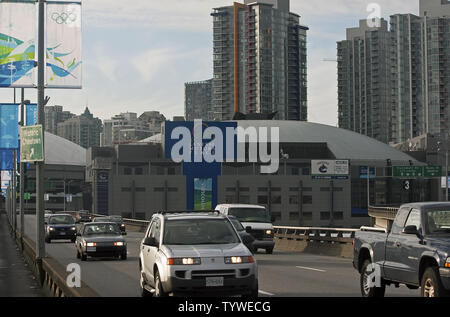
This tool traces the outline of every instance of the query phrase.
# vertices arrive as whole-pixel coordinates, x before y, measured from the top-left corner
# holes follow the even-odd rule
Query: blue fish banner
[[[35,3],[31,2],[26,3],[22,2],[0,2],[0,10],[1,14],[0,25],[0,87],[23,87],[21,88],[33,87],[36,77],[34,64],[35,56],[35,42],[37,21],[36,18],[36,7]]]
[[[18,141],[18,104],[0,104],[0,149],[18,149],[19,144]]]
[[[26,105],[26,121],[25,125],[28,126],[36,125],[38,122],[38,109],[37,104],[29,104],[31,105]]]
[[[4,2],[0,0],[0,10],[1,14],[0,25],[0,87],[7,87],[28,88],[35,87],[37,83],[37,68],[35,67],[36,53],[37,6],[35,1]],[[81,61],[82,57],[81,44],[81,2],[74,1],[70,2],[46,2],[46,58],[46,88],[81,88]]]

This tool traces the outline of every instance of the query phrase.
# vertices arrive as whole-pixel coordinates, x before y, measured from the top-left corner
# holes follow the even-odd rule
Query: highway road
[[[258,264],[260,296],[306,297],[310,296],[329,297],[339,296],[344,297],[360,297],[359,282],[359,274],[354,270],[350,259],[301,253],[279,252],[275,251],[272,255],[262,254],[256,254]],[[125,262],[121,260],[97,259],[88,258],[88,261],[84,262],[76,258],[76,250],[74,244],[69,241],[55,241],[50,244],[46,244],[46,253],[64,265],[75,263],[80,264],[82,280],[100,295],[107,297],[133,297],[140,296],[138,259],[139,249],[139,244],[143,236],[143,233],[128,232],[126,238],[128,246],[128,258]],[[419,296],[419,290],[410,290],[403,285],[399,288],[387,287],[386,296]],[[25,215],[25,233],[31,240],[35,241],[35,217],[31,215]]]

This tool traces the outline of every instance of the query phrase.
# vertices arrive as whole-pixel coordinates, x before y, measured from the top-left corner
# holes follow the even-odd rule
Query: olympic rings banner
[[[15,2],[7,2],[0,0],[0,87],[28,88],[37,86],[37,68],[33,66],[37,58],[36,50],[37,32],[37,11],[38,7],[34,1],[19,0]],[[47,59],[45,72],[46,88],[71,88],[78,89],[82,88],[82,77],[81,2],[76,2],[46,1],[46,53]]]
[[[81,20],[81,3],[55,3],[47,2],[47,20],[46,24],[47,30],[47,55],[46,86],[49,88],[81,88],[82,84],[82,72],[81,61],[82,57]]]

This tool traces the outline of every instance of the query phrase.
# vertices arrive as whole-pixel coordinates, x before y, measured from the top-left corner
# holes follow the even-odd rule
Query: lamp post
[[[20,236],[22,247],[23,250],[24,224],[24,193],[25,185],[24,187],[25,175],[25,168],[24,163],[20,162],[19,166],[20,180],[20,194],[19,199],[20,217],[20,221],[21,225],[20,230]],[[30,100],[24,100],[24,88],[22,88],[21,91],[21,115],[20,126],[25,126],[25,105],[26,105],[30,104]]]
[[[445,183],[445,201],[449,201],[449,185],[448,187],[449,181],[449,177],[448,173],[449,167],[449,162],[448,158],[449,154],[449,144],[450,132],[447,132],[445,135]],[[444,145],[443,142],[439,141],[437,142],[438,148],[438,152],[442,150],[441,146]]]

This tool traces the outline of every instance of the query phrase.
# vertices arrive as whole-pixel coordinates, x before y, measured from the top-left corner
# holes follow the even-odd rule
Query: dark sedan
[[[122,233],[126,232],[126,228],[122,217],[113,215],[114,216],[96,217],[91,221],[96,222],[114,222],[118,224]]]
[[[123,236],[127,233],[122,233],[117,223],[111,222],[92,222],[83,224],[77,236],[76,240],[77,258],[81,258],[82,261],[86,261],[88,256],[93,257],[111,257],[120,258],[123,260],[127,260],[127,245]]]
[[[75,222],[72,216],[67,214],[57,214],[53,215],[49,215],[46,222],[45,233],[45,241],[50,244],[52,240],[70,240],[75,243],[76,237],[76,227]]]
[[[255,252],[255,248],[253,245],[255,238],[249,233],[246,230],[238,219],[234,216],[229,215],[228,217],[229,219],[232,223],[239,235],[245,246],[253,253]]]

